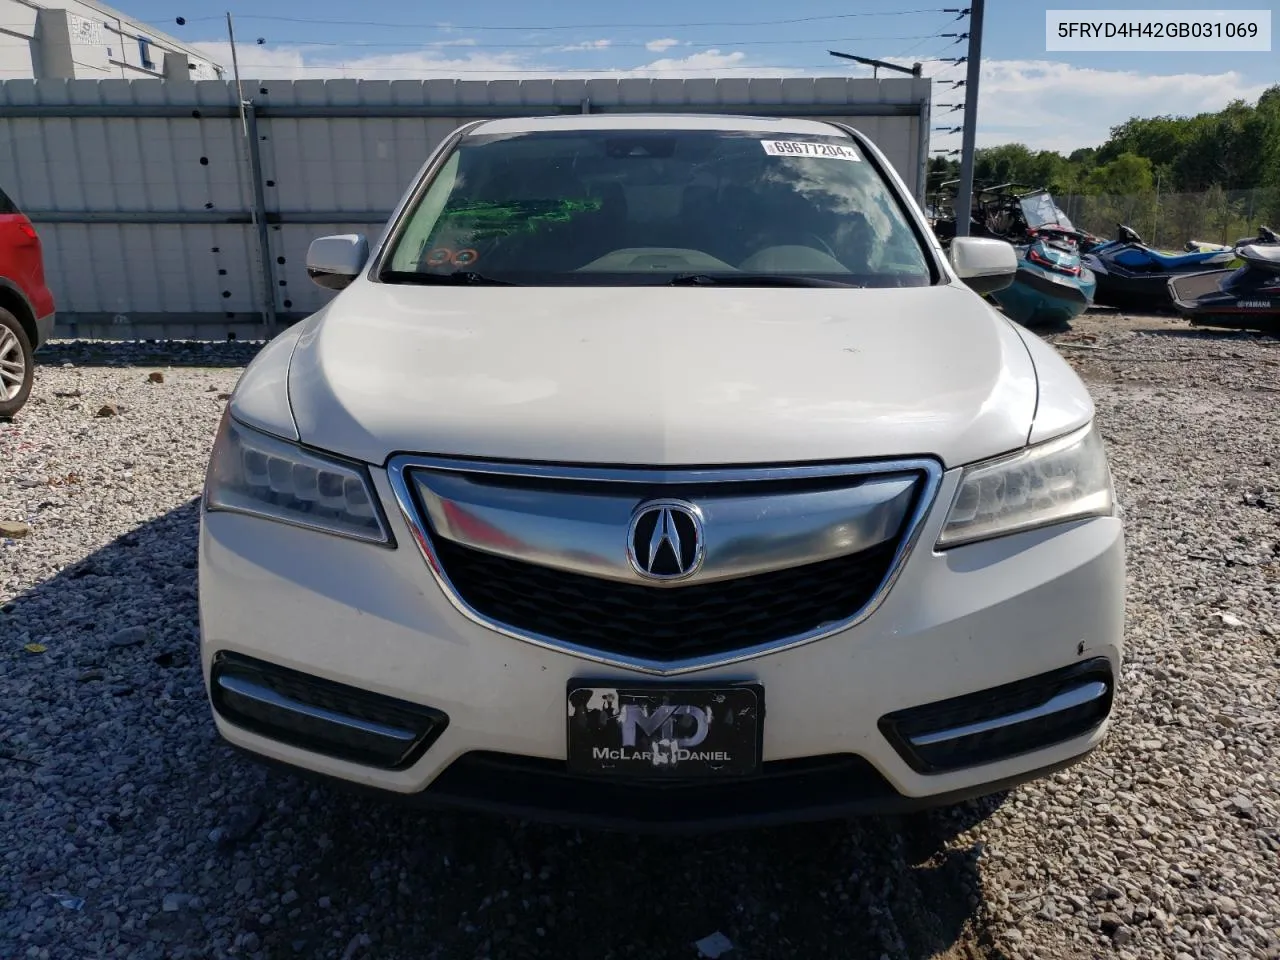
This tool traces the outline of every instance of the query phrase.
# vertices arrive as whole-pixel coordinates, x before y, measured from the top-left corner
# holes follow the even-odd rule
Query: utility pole
[[[266,220],[266,210],[256,112],[253,102],[245,100],[238,62],[232,17],[229,10],[226,14],[229,40],[231,47],[236,93],[249,166],[254,199],[251,208],[251,222],[257,234],[260,278],[263,290],[262,294],[263,304],[262,314],[264,325],[274,328],[276,318],[274,272],[271,262],[270,240]]]
[[[242,127],[247,137],[247,123],[244,111],[244,102],[243,91],[239,69],[232,17],[229,10],[226,15],[229,40],[233,65],[234,78],[236,83],[238,101],[240,105],[240,115],[242,122]]]
[[[984,0],[970,0],[969,44],[967,62],[967,73],[964,109],[964,127],[961,152],[961,169],[956,202],[955,236],[969,236],[972,204],[975,141],[981,62],[981,47],[983,28]]]

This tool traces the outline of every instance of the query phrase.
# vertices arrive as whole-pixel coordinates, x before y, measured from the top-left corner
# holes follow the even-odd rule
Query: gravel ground
[[[43,353],[31,404],[13,423],[0,423],[0,784],[0,957],[263,958],[698,957],[697,941],[719,931],[738,957],[1153,958],[1280,957],[1280,768],[1276,702],[1280,694],[1280,341],[1194,332],[1173,323],[1098,315],[1053,338],[1089,381],[1100,410],[1127,519],[1130,555],[1130,643],[1116,731],[1085,763],[1011,793],[924,816],[671,841],[598,834],[382,806],[257,766],[220,743],[207,712],[196,655],[195,501],[216,419],[254,345],[54,344]]]

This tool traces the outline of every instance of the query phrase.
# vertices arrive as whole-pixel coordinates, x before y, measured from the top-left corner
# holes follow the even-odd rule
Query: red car
[[[45,282],[41,242],[31,222],[4,192],[0,189],[0,418],[13,417],[25,404],[31,389],[34,370],[34,352],[46,342],[53,332],[55,313],[54,299]]]

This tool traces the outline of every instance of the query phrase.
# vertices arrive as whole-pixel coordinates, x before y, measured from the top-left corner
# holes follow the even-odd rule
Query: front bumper
[[[901,730],[885,720],[916,708],[1091,662],[1104,665],[1113,688],[1120,671],[1124,609],[1124,540],[1119,519],[1102,517],[936,553],[931,549],[960,475],[952,470],[944,478],[917,545],[875,614],[849,630],[807,644],[671,679],[761,683],[767,692],[761,776],[727,785],[686,782],[641,788],[574,779],[566,774],[566,685],[575,678],[617,681],[656,679],[508,637],[476,624],[455,610],[431,577],[398,510],[387,514],[398,548],[377,547],[245,516],[217,512],[201,516],[199,579],[203,666],[208,685],[218,657],[241,655],[373,695],[427,708],[447,718],[417,753],[406,753],[404,762],[378,765],[286,743],[213,711],[223,737],[260,757],[381,791],[497,812],[602,825],[708,828],[910,809],[988,793],[1076,761],[1102,741],[1109,723],[1097,720],[1050,745],[992,754],[960,767],[924,763],[903,745]],[[372,479],[384,504],[395,502],[385,472],[374,469]]]
[[[574,777],[557,761],[478,751],[466,754],[449,765],[427,790],[411,794],[401,794],[320,774],[261,754],[234,742],[241,753],[253,760],[335,786],[358,799],[432,809],[454,809],[580,828],[651,834],[699,834],[859,817],[904,815],[1001,792],[1071,766],[1086,758],[1095,747],[1055,763],[1008,777],[942,793],[913,797],[898,793],[868,761],[852,754],[797,761],[774,761],[760,776],[744,782],[686,784],[620,783]]]

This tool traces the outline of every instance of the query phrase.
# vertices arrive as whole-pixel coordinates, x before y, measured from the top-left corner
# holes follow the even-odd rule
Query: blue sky
[[[966,5],[956,0],[799,0],[786,4],[761,0],[654,0],[642,6],[559,0],[554,5],[498,0],[466,6],[391,0],[359,4],[334,0],[262,0],[241,6],[230,0],[243,74],[248,78],[361,76],[380,79],[455,76],[479,79],[630,70],[644,75],[865,75],[868,71],[827,55],[829,48],[885,59],[925,60],[925,75],[944,80],[963,78],[965,67],[931,59],[963,55],[966,46],[941,35],[963,32],[969,22],[941,9]],[[986,144],[1018,140],[1034,146],[1067,150],[1101,142],[1111,126],[1133,115],[1182,114],[1222,108],[1233,97],[1252,99],[1280,78],[1280,47],[1268,53],[1062,53],[1045,51],[1045,9],[1078,6],[1061,1],[987,0],[978,142]],[[224,19],[201,1],[184,10],[182,0],[117,0],[128,12],[183,40],[202,44],[229,66]],[[1088,5],[1110,9],[1215,9],[1203,0],[1168,0],[1140,5],[1113,0]],[[938,83],[936,104],[958,103],[963,92]],[[1232,8],[1274,9],[1256,0],[1237,0]],[[958,138],[935,133],[936,146],[958,146]],[[960,116],[937,111],[935,127]]]

